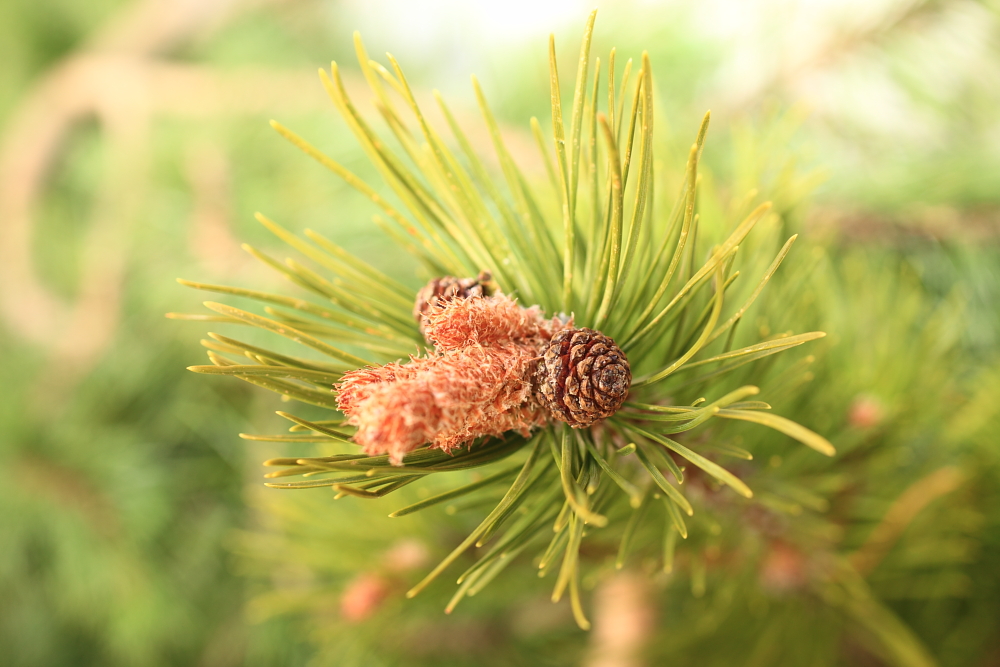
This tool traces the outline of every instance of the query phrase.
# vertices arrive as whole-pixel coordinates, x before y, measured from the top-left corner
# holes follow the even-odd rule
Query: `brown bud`
[[[631,372],[626,356],[612,339],[595,330],[584,328],[568,328],[555,335],[544,348],[535,374],[536,392],[539,401],[546,406],[555,418],[575,428],[583,428],[612,415],[620,408],[626,397],[631,383]]]
[[[413,315],[422,325],[424,316],[429,309],[441,303],[457,298],[464,299],[477,296],[479,297],[491,295],[493,290],[491,273],[483,271],[475,278],[459,278],[448,276],[432,279],[419,291],[415,300]]]

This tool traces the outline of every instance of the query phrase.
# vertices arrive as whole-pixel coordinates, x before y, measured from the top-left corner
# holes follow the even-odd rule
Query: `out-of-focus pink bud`
[[[341,597],[340,604],[341,613],[344,619],[350,622],[360,622],[371,616],[379,607],[389,591],[389,583],[380,575],[373,573],[362,573],[348,584]]]
[[[759,577],[762,587],[773,593],[784,593],[799,589],[805,585],[807,577],[806,568],[806,557],[801,551],[794,547],[778,541],[772,541],[760,568]]]
[[[384,555],[384,563],[387,569],[394,572],[405,572],[424,567],[428,563],[430,556],[429,550],[423,542],[414,538],[408,538],[397,541]]]
[[[848,418],[849,423],[853,428],[865,429],[877,426],[881,423],[884,417],[884,410],[880,402],[871,396],[859,395],[853,401],[849,409]]]

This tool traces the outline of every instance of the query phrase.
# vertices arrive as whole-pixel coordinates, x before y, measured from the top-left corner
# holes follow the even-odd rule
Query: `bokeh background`
[[[394,53],[422,97],[439,88],[463,118],[476,114],[469,75],[476,72],[518,156],[531,165],[528,118],[548,114],[546,35],[554,31],[561,57],[572,63],[589,5],[575,0],[483,2],[452,0],[5,0],[0,6],[0,460],[0,651],[9,665],[535,664],[1000,665],[1000,70],[1000,5],[994,0],[712,0],[603,2],[594,38],[597,54],[617,45],[620,59],[650,51],[666,137],[690,137],[706,108],[714,115],[705,161],[718,188],[738,193],[755,188],[779,202],[785,225],[801,234],[798,265],[820,272],[807,298],[784,310],[781,322],[822,327],[832,334],[795,416],[836,443],[869,442],[867,453],[829,464],[877,491],[834,518],[882,615],[866,615],[808,589],[802,551],[776,543],[752,573],[722,564],[692,574],[686,598],[667,582],[622,576],[590,594],[597,626],[589,637],[575,629],[565,607],[548,607],[543,589],[515,580],[488,591],[466,615],[442,616],[438,601],[408,608],[399,595],[459,533],[461,522],[443,514],[389,522],[383,504],[372,510],[317,492],[296,497],[261,487],[259,461],[278,454],[271,445],[240,440],[236,433],[274,430],[277,399],[234,381],[194,376],[184,366],[201,362],[201,325],[164,319],[165,311],[194,311],[200,299],[173,279],[288,289],[239,247],[245,241],[266,249],[279,245],[252,218],[258,209],[295,231],[314,227],[394,276],[414,283],[414,264],[380,235],[365,201],[275,135],[266,121],[278,118],[362,176],[372,172],[316,80],[315,68],[342,61],[349,86],[360,86],[351,33],[360,29],[371,54]],[[921,650],[885,650],[917,637]]]

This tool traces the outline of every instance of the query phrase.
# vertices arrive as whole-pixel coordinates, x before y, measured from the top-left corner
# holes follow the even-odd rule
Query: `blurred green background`
[[[828,330],[807,391],[786,402],[783,413],[828,436],[844,454],[818,469],[769,471],[779,453],[764,439],[747,442],[760,464],[750,473],[762,486],[793,475],[823,476],[827,518],[801,528],[826,548],[870,555],[865,539],[889,518],[901,524],[861,574],[882,615],[876,618],[797,583],[807,543],[785,551],[774,543],[757,564],[724,563],[687,574],[651,587],[624,578],[593,593],[597,629],[587,637],[523,575],[485,592],[468,611],[444,618],[440,596],[410,604],[399,593],[461,534],[461,518],[427,514],[389,524],[386,505],[360,507],[319,492],[291,494],[261,488],[259,461],[281,453],[235,434],[274,430],[277,398],[235,383],[185,372],[201,359],[198,324],[164,320],[165,311],[194,311],[201,298],[175,284],[174,277],[266,289],[279,280],[238,248],[244,240],[264,249],[279,245],[252,218],[258,209],[291,229],[315,228],[394,276],[414,284],[415,264],[380,235],[365,201],[273,134],[266,121],[276,117],[363,177],[373,172],[323,94],[314,70],[336,59],[356,85],[351,32],[360,28],[372,55],[392,50],[423,97],[439,88],[484,143],[467,76],[476,72],[515,148],[530,145],[527,120],[548,113],[546,35],[553,30],[563,62],[572,62],[588,5],[570,0],[549,3],[361,0],[4,0],[0,10],[0,392],[0,458],[7,478],[0,491],[0,641],[5,665],[525,664],[1000,665],[1000,112],[1000,6],[996,1],[632,1],[601,4],[594,51],[617,46],[619,58],[651,54],[665,145],[687,145],[705,108],[714,111],[705,162],[718,201],[735,201],[753,187],[776,201],[785,228],[802,235],[760,327]],[[926,653],[899,651],[899,627],[920,639]],[[838,505],[852,484],[865,492]]]

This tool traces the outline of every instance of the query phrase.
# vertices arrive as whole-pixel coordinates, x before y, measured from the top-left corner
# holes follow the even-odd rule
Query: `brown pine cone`
[[[459,278],[448,276],[432,279],[418,292],[413,312],[414,317],[422,324],[423,315],[432,307],[439,303],[457,298],[463,299],[475,296],[489,296],[492,292],[492,277],[489,272],[483,271],[475,278]]]
[[[567,423],[574,428],[583,428],[612,415],[620,408],[626,397],[631,383],[631,372],[626,356],[611,338],[589,328],[570,328],[557,333],[543,350],[535,375],[537,399],[559,420]]]

